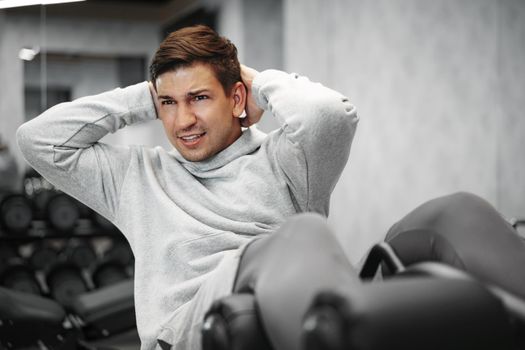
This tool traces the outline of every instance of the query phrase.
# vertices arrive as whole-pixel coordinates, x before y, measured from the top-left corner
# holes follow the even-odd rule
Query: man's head
[[[227,39],[205,26],[196,26],[181,29],[170,34],[161,44],[154,57],[150,66],[151,79],[158,96],[158,113],[170,141],[185,159],[192,161],[199,161],[207,159],[232,144],[241,134],[240,116],[244,109],[246,98],[246,91],[240,76],[240,67],[235,46]]]

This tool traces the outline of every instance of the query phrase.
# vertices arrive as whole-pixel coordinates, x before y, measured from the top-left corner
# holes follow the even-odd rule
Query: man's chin
[[[192,162],[199,162],[204,161],[210,158],[208,155],[208,157],[204,157],[188,156],[182,155],[185,160]]]
[[[201,150],[194,150],[190,151],[186,150],[181,150],[181,149],[176,147],[176,148],[184,159],[191,162],[198,162],[206,160],[212,157],[214,155],[209,153]]]

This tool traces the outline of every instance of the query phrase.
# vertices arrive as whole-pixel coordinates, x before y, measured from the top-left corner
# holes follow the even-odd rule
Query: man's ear
[[[247,92],[245,87],[242,82],[236,82],[232,88],[231,94],[233,105],[233,112],[232,110],[233,117],[238,118],[242,115],[245,109]]]

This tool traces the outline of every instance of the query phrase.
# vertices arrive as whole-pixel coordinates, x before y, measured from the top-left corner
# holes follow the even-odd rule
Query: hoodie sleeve
[[[269,110],[277,119],[281,127],[276,146],[276,159],[285,176],[291,192],[302,211],[314,211],[327,216],[330,196],[347,162],[358,119],[356,110],[347,97],[318,83],[311,82],[308,78],[275,70],[268,70],[257,74],[252,85],[252,91],[258,105],[265,110]]]
[[[37,117],[19,127],[17,131],[17,142],[22,153],[29,164],[57,188],[69,194],[109,219],[113,220],[118,206],[119,192],[129,165],[132,147],[111,146],[98,141],[107,134],[112,133],[128,125],[156,119],[156,112],[147,82],[143,82],[124,88],[120,88],[97,95],[80,98],[74,101],[56,105]]]

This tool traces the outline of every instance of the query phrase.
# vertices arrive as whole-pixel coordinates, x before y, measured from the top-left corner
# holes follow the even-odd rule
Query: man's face
[[[202,161],[214,155],[229,146],[240,136],[241,132],[239,117],[244,108],[244,86],[239,82],[233,87],[230,96],[226,95],[222,86],[212,70],[208,65],[198,63],[193,65],[166,72],[160,75],[156,80],[157,93],[159,102],[158,113],[170,142],[180,153],[184,158],[190,161]]]

